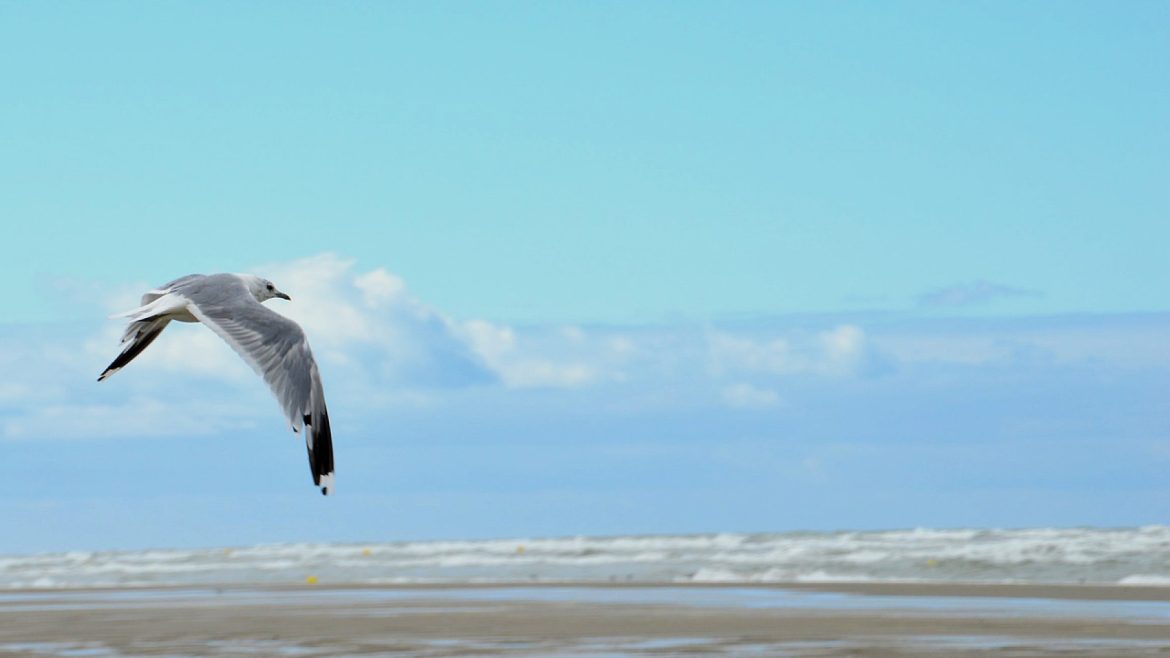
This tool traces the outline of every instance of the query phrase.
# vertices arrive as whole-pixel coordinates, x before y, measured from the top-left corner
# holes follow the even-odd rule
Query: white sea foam
[[[1118,580],[1118,584],[1126,585],[1147,586],[1170,586],[1170,575],[1135,574],[1124,577]]]
[[[137,584],[204,585],[224,583],[303,582],[312,575],[320,582],[352,583],[571,581],[704,582],[888,581],[1170,584],[1170,561],[1170,528],[1163,525],[1124,529],[914,529],[897,531],[546,538],[345,544],[274,544],[232,548],[91,552],[0,556],[0,587],[81,587]]]

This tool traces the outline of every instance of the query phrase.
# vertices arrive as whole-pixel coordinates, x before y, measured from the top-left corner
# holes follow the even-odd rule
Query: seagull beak
[[[291,301],[291,297],[284,293],[279,291],[274,294],[274,297],[283,299]]]

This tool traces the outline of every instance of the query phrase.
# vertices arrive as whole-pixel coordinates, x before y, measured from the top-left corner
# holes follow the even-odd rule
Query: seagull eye
[[[270,291],[274,290],[274,286],[271,284],[267,284],[267,289]]]

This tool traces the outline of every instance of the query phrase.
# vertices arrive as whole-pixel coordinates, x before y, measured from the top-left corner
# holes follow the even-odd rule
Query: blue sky
[[[1169,370],[1170,133],[1170,8],[1164,3],[922,3],[496,3],[198,4],[194,3],[0,4],[0,206],[5,242],[0,442],[16,470],[0,508],[0,521],[28,532],[0,540],[0,551],[277,541],[898,526],[1136,524],[1162,521],[1170,500]],[[295,301],[276,307],[304,324],[322,363],[338,440],[338,497],[313,497],[302,452],[258,380],[209,331],[176,326],[131,367],[100,386],[92,381],[117,350],[118,324],[104,319],[146,288],[187,272],[251,271],[273,278]]]

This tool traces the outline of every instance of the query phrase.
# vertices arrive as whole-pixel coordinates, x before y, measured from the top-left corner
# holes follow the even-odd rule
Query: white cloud
[[[733,371],[737,370],[773,372],[779,374],[797,372],[799,368],[793,357],[788,341],[778,338],[765,341],[758,341],[751,338],[724,333],[716,333],[709,338],[709,346],[714,366],[719,371]]]
[[[837,374],[847,374],[856,372],[863,366],[867,356],[866,336],[860,328],[853,325],[841,325],[831,330],[820,333],[818,339],[823,348],[823,358],[820,362],[819,367],[823,372]]]
[[[515,349],[515,334],[512,329],[495,325],[489,322],[480,320],[472,320],[464,323],[462,327],[475,350],[487,360],[500,360]]]
[[[729,406],[748,409],[755,409],[775,407],[780,404],[780,397],[774,390],[760,388],[744,383],[727,386],[722,391],[722,399]]]
[[[364,353],[367,366],[372,358],[382,373],[392,373],[391,380],[405,387],[491,383],[493,379],[513,388],[581,386],[596,379],[596,369],[577,360],[560,358],[560,350],[538,350],[511,327],[480,319],[456,320],[410,295],[402,279],[382,268],[356,273],[353,262],[328,253],[290,263],[264,267],[264,274],[295,299],[287,314],[302,324],[316,345],[318,341],[338,348],[338,362],[355,365],[354,352]],[[558,335],[560,343],[580,343],[586,337],[582,329],[566,326]]]
[[[341,258],[329,252],[319,255],[285,263],[258,266],[253,272],[273,281],[277,287],[292,297],[290,302],[283,303],[279,300],[267,302],[270,307],[298,322],[310,337],[312,343],[328,345],[378,340],[384,338],[378,320],[387,320],[386,316],[394,313],[371,313],[372,306],[367,300],[378,303],[388,298],[386,285],[372,272],[362,276],[353,272],[354,260]]]
[[[626,336],[618,335],[607,338],[607,347],[613,354],[626,356],[634,354],[637,350],[634,341]]]
[[[787,338],[779,337],[762,340],[721,332],[710,335],[708,339],[709,358],[716,373],[756,372],[777,375],[815,374],[824,376],[857,374],[862,371],[873,358],[864,331],[855,325],[841,325],[832,329],[811,335],[799,334]]]
[[[574,342],[580,342],[586,339],[586,333],[580,328],[575,326],[570,325],[562,327],[561,332],[562,336],[568,340]]]
[[[521,361],[501,367],[500,370],[506,384],[513,387],[522,388],[534,387],[539,388],[570,388],[590,383],[596,379],[596,372],[585,364],[559,364],[548,361],[536,360]]]
[[[354,284],[362,292],[364,301],[368,308],[377,308],[383,306],[404,295],[405,291],[405,284],[403,280],[380,267],[365,274],[359,275],[354,278]]]
[[[850,360],[855,358],[863,350],[865,337],[861,329],[852,325],[841,325],[829,331],[822,332],[818,337],[824,346],[826,355],[831,359],[835,361]]]
[[[411,295],[402,279],[383,268],[361,271],[353,260],[327,253],[294,261],[244,268],[274,281],[293,301],[270,300],[267,305],[302,325],[321,365],[331,399],[343,398],[375,410],[435,404],[444,389],[501,384],[510,388],[569,388],[597,381],[601,371],[585,357],[596,345],[582,329],[568,326],[534,337],[486,320],[456,321]],[[134,362],[108,382],[95,384],[96,375],[119,351],[123,322],[110,320],[76,349],[50,344],[26,345],[11,352],[30,381],[12,381],[0,388],[0,404],[16,410],[0,426],[0,436],[15,439],[195,434],[266,420],[279,423],[274,406],[260,403],[225,412],[224,385],[228,396],[263,396],[263,383],[217,335],[197,325],[174,323]],[[107,296],[111,312],[132,308],[149,283],[121,288]],[[203,429],[192,427],[193,417],[173,400],[194,401],[217,408],[214,420],[202,417]],[[48,370],[40,365],[57,362],[63,367]],[[61,383],[38,380],[55,376]],[[29,396],[39,393],[35,407]]]
[[[519,334],[513,327],[480,319],[456,320],[412,296],[401,278],[381,267],[361,272],[354,261],[329,252],[289,262],[255,266],[250,271],[271,280],[293,300],[268,302],[270,307],[298,322],[304,328],[327,377],[332,374],[370,386],[416,391],[429,388],[501,383],[510,388],[567,388],[590,384],[607,376],[605,370],[630,357],[635,350],[629,339],[595,340],[579,326],[562,326],[557,331]],[[169,330],[127,370],[141,377],[166,373],[187,373],[238,381],[253,375],[237,356],[212,333],[196,328],[180,327]],[[97,358],[111,358],[117,353],[121,324],[111,323],[99,336],[86,343],[86,350]],[[138,294],[148,286],[140,286],[139,292],[119,289],[110,305],[111,310],[132,306]],[[607,375],[619,379],[623,374],[615,370]]]
[[[516,333],[512,328],[497,325],[481,320],[474,320],[463,323],[462,329],[473,349],[498,374],[505,385],[515,388],[544,388],[553,387],[566,388],[584,385],[596,380],[599,374],[593,367],[574,360],[543,357],[520,348]],[[586,339],[585,333],[577,327],[567,333],[564,329],[556,334],[561,342],[577,345]]]

